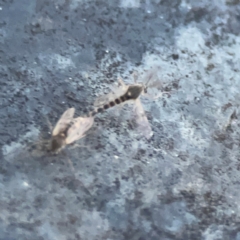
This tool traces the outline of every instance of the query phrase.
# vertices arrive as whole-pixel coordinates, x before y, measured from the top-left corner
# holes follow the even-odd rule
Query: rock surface
[[[239,208],[240,158],[239,101],[240,77],[239,73],[240,59],[240,23],[239,16],[240,4],[234,0],[187,1],[91,0],[35,0],[27,1],[1,0],[0,5],[0,138],[1,150],[0,177],[0,240],[176,240],[240,240],[240,212]],[[162,90],[170,93],[155,100],[142,97],[142,102],[153,131],[153,136],[148,140],[137,130],[131,104],[108,111],[96,117],[94,126],[87,136],[78,142],[82,147],[68,148],[56,156],[48,154],[35,145],[50,137],[46,117],[53,124],[68,107],[75,107],[79,115],[84,114],[94,102],[96,96],[107,93],[121,75],[126,83],[133,83],[132,73],[136,70],[144,81],[144,72],[155,67],[155,72],[162,83]],[[68,164],[71,160],[73,168]]]

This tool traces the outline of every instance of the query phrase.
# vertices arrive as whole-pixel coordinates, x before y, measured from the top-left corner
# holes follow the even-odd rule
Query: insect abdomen
[[[115,106],[116,105],[117,105],[123,102],[121,99],[121,97],[119,98],[117,98],[113,101],[111,101],[107,104],[103,105],[103,106],[96,109],[89,113],[89,116],[94,116],[99,113],[103,112],[103,111]]]
[[[116,105],[120,104],[128,100],[134,100],[138,98],[141,95],[143,88],[144,87],[140,86],[132,85],[134,86],[129,86],[127,92],[118,98],[114,99],[116,100],[111,101],[107,104],[103,105],[103,106],[98,108],[94,110],[87,115],[91,116],[94,116],[99,113],[103,112],[103,111],[115,106]]]

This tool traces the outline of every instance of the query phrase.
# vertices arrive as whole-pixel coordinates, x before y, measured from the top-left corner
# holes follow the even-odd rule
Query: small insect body
[[[67,145],[68,145],[82,138],[86,135],[86,133],[92,126],[94,121],[94,117],[81,117],[73,118],[75,110],[74,108],[68,108],[63,114],[57,123],[55,127],[52,132],[52,134],[50,146],[50,150],[53,152],[58,152]]]
[[[46,139],[42,137],[40,131],[34,127],[31,133],[27,133],[21,138],[22,142],[14,142],[10,144],[2,146],[2,152],[5,159],[9,161],[18,160],[22,158],[26,158],[30,152],[31,156],[40,157],[45,156],[46,152],[51,153],[57,153],[66,146],[84,137],[86,133],[92,126],[94,122],[94,117],[81,117],[73,118],[75,110],[74,108],[69,108],[64,112],[60,118],[52,131],[51,139]],[[52,128],[50,122],[46,119],[51,130]],[[35,138],[30,140],[29,138]]]
[[[115,93],[111,93],[104,96],[97,100],[95,104],[95,110],[89,113],[89,116],[94,116],[99,113],[105,110],[113,107],[117,105],[126,103],[132,101],[134,104],[134,108],[133,112],[136,118],[136,122],[140,131],[148,140],[153,134],[151,127],[145,114],[145,112],[141,103],[140,98],[141,95],[147,92],[148,85],[147,87],[147,85],[152,77],[151,75],[146,85],[139,83],[137,83],[129,85],[125,85],[125,84],[122,79],[119,79],[119,83],[120,87]]]
[[[143,84],[139,84],[125,85],[125,83],[120,79],[119,78],[120,87],[119,91],[115,93],[111,93],[104,96],[99,99],[97,99],[94,105],[95,106],[95,110],[94,110],[87,115],[91,116],[95,116],[95,115],[115,106],[129,101],[138,99],[145,89],[145,87]]]
[[[119,80],[119,85],[120,87],[112,93],[112,92],[97,99],[94,105],[95,106],[95,110],[89,113],[90,116],[93,116],[104,111],[105,110],[120,104],[128,102],[137,100],[142,95],[148,94],[147,93],[148,89],[151,88],[158,88],[161,86],[161,82],[158,77],[157,74],[159,68],[158,67],[154,67],[153,69],[147,72],[143,78],[144,79],[144,83],[137,83],[138,74],[135,71],[132,75],[134,79],[134,84],[126,85],[120,77]],[[148,96],[152,98],[153,97],[149,93]],[[159,98],[154,96],[153,100],[154,99]]]

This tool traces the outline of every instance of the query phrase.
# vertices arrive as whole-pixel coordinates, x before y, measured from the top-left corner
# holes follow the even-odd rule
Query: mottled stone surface
[[[240,150],[239,110],[240,68],[240,4],[235,0],[189,1],[89,0],[0,0],[0,142],[1,146],[0,179],[0,240],[184,240],[240,240]],[[90,108],[97,96],[108,92],[120,75],[128,83],[134,82],[130,74],[136,70],[142,79],[144,71],[158,66],[157,74],[163,85],[163,90],[171,93],[159,99],[141,98],[154,134],[150,140],[145,139],[137,129],[130,105],[108,111],[96,117],[95,125],[86,137],[78,142],[82,147],[68,148],[55,157],[36,147],[49,137],[47,119],[54,123],[68,107],[75,107],[78,114],[83,114]],[[74,171],[69,164],[71,159]]]

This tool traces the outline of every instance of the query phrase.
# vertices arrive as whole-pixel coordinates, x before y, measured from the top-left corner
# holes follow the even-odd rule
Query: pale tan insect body
[[[52,132],[52,136],[50,146],[50,150],[54,152],[58,152],[67,145],[68,145],[82,138],[86,135],[86,133],[92,126],[94,121],[94,117],[81,117],[73,118],[75,112],[75,108],[70,108],[66,110],[58,121],[55,127]]]

